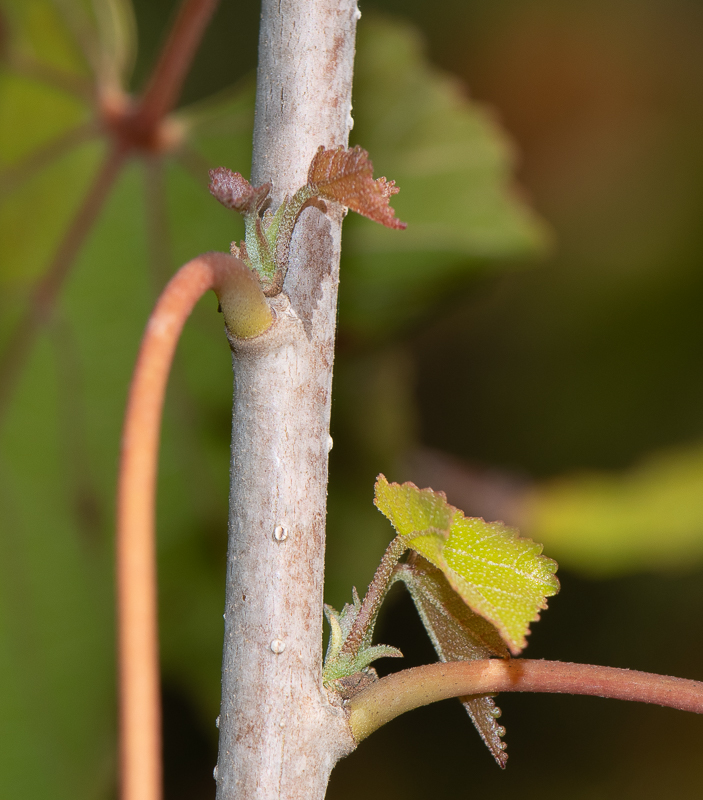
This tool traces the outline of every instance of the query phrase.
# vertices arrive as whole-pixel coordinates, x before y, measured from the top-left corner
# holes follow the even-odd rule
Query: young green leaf
[[[405,536],[408,545],[442,571],[451,586],[474,612],[495,625],[511,652],[516,655],[525,647],[529,624],[539,618],[539,610],[546,608],[546,598],[557,593],[559,584],[555,574],[557,563],[541,555],[542,546],[519,536],[515,530],[507,528],[500,522],[488,523],[481,519],[466,518],[461,511],[447,503],[445,495],[428,489],[421,490],[412,483],[391,484],[380,474],[375,487],[375,504],[391,522],[400,535]]]
[[[441,661],[473,660],[494,657],[509,657],[509,653],[499,633],[493,625],[471,611],[451,587],[442,572],[421,556],[413,554],[407,563],[397,566],[395,577],[406,585],[428,634]],[[501,768],[505,767],[507,761],[506,744],[501,740],[506,730],[496,722],[501,713],[491,696],[467,696],[460,699],[484,742]]]

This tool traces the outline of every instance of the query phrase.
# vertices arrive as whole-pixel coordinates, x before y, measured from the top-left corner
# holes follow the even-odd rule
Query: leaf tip
[[[376,478],[374,486],[374,494],[377,495],[379,490],[380,489],[384,488],[390,484],[387,479],[383,473],[379,473]]]

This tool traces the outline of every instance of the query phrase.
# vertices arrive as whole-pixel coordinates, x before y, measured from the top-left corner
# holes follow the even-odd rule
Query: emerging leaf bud
[[[251,212],[257,212],[261,207],[268,196],[272,184],[264,184],[259,187],[252,187],[250,183],[239,174],[223,167],[209,171],[211,181],[209,187],[210,193],[221,203],[226,207],[237,211],[243,214]]]

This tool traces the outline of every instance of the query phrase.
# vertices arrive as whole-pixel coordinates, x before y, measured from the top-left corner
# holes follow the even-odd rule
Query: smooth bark
[[[294,234],[284,292],[272,301],[277,317],[270,331],[249,342],[232,341],[235,382],[233,416],[229,540],[219,757],[216,775],[218,800],[322,800],[333,764],[354,746],[343,711],[329,702],[321,684],[323,578],[330,404],[342,212],[331,208],[326,215],[311,207],[302,214]],[[346,145],[351,122],[351,88],[355,30],[358,13],[355,0],[263,0],[262,9],[252,183],[272,182],[274,204],[306,183],[307,169],[318,146]]]

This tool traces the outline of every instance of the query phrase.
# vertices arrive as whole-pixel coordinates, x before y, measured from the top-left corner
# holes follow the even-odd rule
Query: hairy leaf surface
[[[407,228],[406,224],[395,218],[395,212],[389,204],[390,198],[399,191],[393,180],[389,181],[384,177],[373,180],[373,165],[366,151],[357,145],[353,148],[326,149],[321,146],[314,157],[309,169],[308,184],[321,197],[336,201],[356,212],[390,228],[401,229]]]
[[[420,489],[411,483],[390,484],[382,474],[377,480],[375,503],[402,536],[406,536],[409,546],[441,570],[451,586],[471,609],[495,626],[513,654],[517,655],[525,646],[530,623],[539,618],[538,612],[546,607],[546,597],[557,593],[560,585],[554,574],[557,567],[555,562],[541,555],[542,546],[518,536],[517,532],[498,522],[488,523],[481,519],[466,518],[461,511],[447,503],[445,494],[428,489]]]

